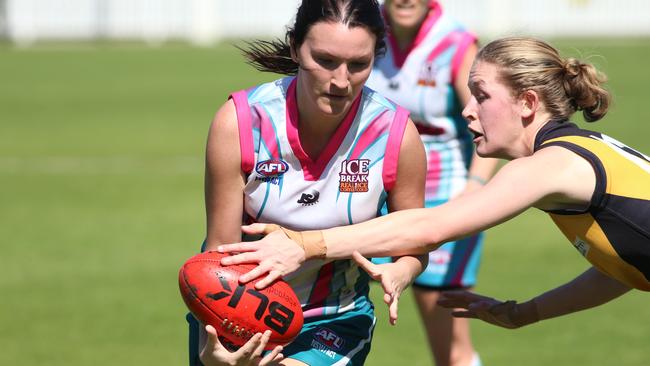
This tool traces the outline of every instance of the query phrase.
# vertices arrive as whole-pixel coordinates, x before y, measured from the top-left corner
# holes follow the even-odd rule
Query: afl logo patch
[[[278,177],[284,174],[288,169],[288,165],[285,161],[277,159],[271,159],[259,162],[255,165],[255,170],[260,176],[267,177]]]

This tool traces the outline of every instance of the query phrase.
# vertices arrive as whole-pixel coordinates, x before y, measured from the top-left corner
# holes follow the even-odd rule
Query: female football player
[[[561,58],[555,48],[542,41],[526,37],[498,39],[480,50],[470,72],[469,85],[472,97],[462,113],[467,118],[479,156],[511,159],[483,188],[436,207],[402,211],[352,226],[304,233],[276,230],[259,242],[221,246],[222,251],[246,252],[223,259],[226,263],[257,262],[258,266],[241,279],[247,280],[268,272],[263,283],[295,270],[317,247],[329,259],[345,257],[356,250],[355,258],[377,276],[390,272],[391,268],[372,265],[360,256],[395,255],[429,251],[450,240],[454,240],[499,224],[532,207],[546,211],[569,241],[592,266],[573,280],[523,303],[497,300],[465,292],[444,296],[439,303],[445,306],[466,308],[455,314],[462,317],[478,318],[503,327],[512,328],[594,307],[615,299],[632,289],[650,291],[650,157],[643,154],[608,136],[579,128],[568,120],[572,114],[581,110],[586,121],[595,121],[603,117],[608,110],[610,95],[602,86],[606,78],[591,65],[574,58]],[[268,232],[274,229],[259,224],[246,228],[247,232]]]
[[[294,26],[287,32],[286,41],[254,42],[245,53],[250,62],[259,69],[291,76],[234,93],[216,114],[208,137],[206,159],[207,250],[216,249],[220,244],[241,241],[242,216],[245,222],[275,223],[295,230],[315,230],[361,222],[375,217],[385,202],[391,211],[423,206],[425,165],[424,151],[416,129],[408,117],[408,112],[365,86],[376,56],[384,50],[384,25],[376,0],[304,0],[298,10]],[[301,300],[305,321],[301,334],[280,353],[280,347],[261,357],[269,334],[258,334],[237,351],[229,352],[216,335],[223,330],[205,327],[209,339],[192,348],[202,354],[192,357],[192,363],[199,358],[206,365],[280,362],[285,365],[362,365],[370,348],[375,321],[373,306],[368,298],[369,278],[349,256],[332,261],[325,259],[325,252],[319,251],[296,272],[285,278]],[[424,257],[403,256],[387,266],[395,268],[393,277],[382,282],[387,291],[399,293],[424,269]],[[396,296],[386,300],[395,314],[397,301]]]

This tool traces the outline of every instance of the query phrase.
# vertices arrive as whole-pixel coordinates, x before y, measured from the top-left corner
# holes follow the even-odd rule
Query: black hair
[[[291,57],[291,49],[297,50],[302,44],[312,25],[319,22],[335,22],[343,24],[350,28],[359,26],[367,28],[376,37],[374,53],[377,58],[385,53],[386,45],[384,40],[385,32],[385,26],[377,0],[303,0],[297,11],[294,25],[288,29],[285,35],[285,40],[277,39],[269,41],[257,40],[247,43],[248,48],[242,50],[247,62],[260,71],[277,73],[287,75],[294,75],[298,72],[299,66]]]

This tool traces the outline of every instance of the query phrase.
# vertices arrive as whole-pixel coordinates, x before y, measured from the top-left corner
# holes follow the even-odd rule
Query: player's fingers
[[[259,264],[259,265],[252,269],[246,273],[240,275],[239,280],[240,283],[246,283],[258,278],[268,272],[269,272],[269,268],[261,264]]]
[[[478,301],[485,299],[485,297],[471,292],[462,290],[456,291],[446,291],[442,292],[437,302],[440,305],[447,308],[461,307],[465,308],[473,302]]]
[[[246,359],[250,360],[253,356],[255,351],[259,345],[262,337],[262,333],[257,333],[252,337],[242,346],[238,349],[235,353],[236,358],[241,359]]]
[[[255,284],[255,288],[259,290],[263,289],[270,285],[275,281],[280,278],[281,278],[281,273],[278,271],[273,270],[268,273],[268,275],[260,280]]]
[[[275,364],[283,359],[285,357],[280,353],[284,347],[280,346],[276,346],[276,347],[261,359],[259,363],[259,366],[264,366],[268,365]]]
[[[478,318],[476,314],[474,312],[463,310],[452,311],[452,316],[459,318],[467,318],[476,319]]]
[[[259,255],[255,252],[245,252],[243,253],[237,254],[224,257],[221,260],[221,264],[225,266],[230,265],[234,265],[248,263],[259,263]]]
[[[254,224],[242,226],[241,229],[243,233],[254,235],[266,235],[272,232],[280,229],[280,226],[276,224],[272,224],[254,223]]]
[[[357,251],[353,251],[352,256],[353,260],[373,278],[377,276],[377,265],[376,265],[369,260],[367,259]]]
[[[383,298],[385,304],[390,305],[392,301],[392,294],[390,293],[386,293],[385,291]]]
[[[399,297],[397,296],[392,296],[392,300],[389,306],[389,318],[391,325],[396,325],[397,320],[398,316],[398,307]]]
[[[261,357],[265,347],[269,340],[271,335],[271,331],[270,330],[266,330],[262,335],[259,342],[252,355],[252,357]]]
[[[239,242],[241,243],[225,244],[217,246],[217,251],[221,253],[244,252],[248,252],[253,251],[258,249],[260,247],[254,242]]]
[[[207,334],[206,347],[210,349],[211,350],[222,347],[221,346],[221,344],[218,338],[218,335],[216,330],[213,326],[209,325],[205,325],[205,330]]]

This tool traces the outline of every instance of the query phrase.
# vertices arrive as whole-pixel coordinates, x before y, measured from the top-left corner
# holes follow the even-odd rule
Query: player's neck
[[[392,29],[392,33],[396,41],[400,51],[406,51],[410,47],[418,33],[419,27],[415,28],[407,28],[395,27]]]
[[[318,157],[325,148],[342,121],[342,117],[338,115],[328,115],[319,110],[318,106],[303,99],[300,93],[298,95],[298,133],[302,150],[313,160],[317,160]],[[347,114],[348,110],[343,116]]]

